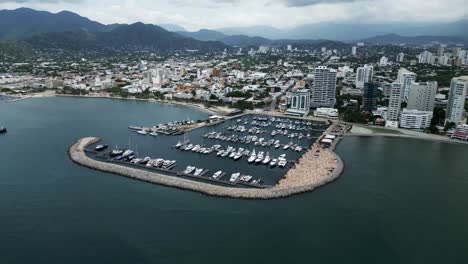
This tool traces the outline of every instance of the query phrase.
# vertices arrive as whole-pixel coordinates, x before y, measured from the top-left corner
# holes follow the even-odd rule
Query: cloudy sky
[[[388,23],[395,22],[445,22],[454,21],[464,18],[468,18],[468,5],[467,0],[137,0],[15,0],[0,0],[0,9],[12,9],[20,7],[27,7],[55,12],[66,10],[72,11],[102,23],[131,23],[139,21],[147,23],[162,24],[168,23],[180,25],[190,30],[205,28],[237,27],[241,26],[266,25],[281,28],[286,28],[304,24],[323,22],[345,22],[350,21]]]

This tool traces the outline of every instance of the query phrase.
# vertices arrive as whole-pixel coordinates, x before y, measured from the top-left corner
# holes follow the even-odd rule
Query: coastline
[[[299,181],[291,175],[282,180],[282,183],[270,188],[262,189],[252,189],[225,187],[176,177],[172,177],[157,173],[99,161],[93,159],[87,156],[85,152],[86,147],[100,141],[100,138],[91,137],[80,139],[70,147],[68,153],[71,160],[79,165],[99,171],[114,174],[149,183],[196,192],[211,196],[241,199],[264,200],[284,198],[303,193],[312,191],[319,187],[323,186],[338,179],[342,175],[344,168],[344,164],[340,157],[331,149],[323,150],[329,157],[333,157],[334,164],[326,164],[326,169],[333,165],[333,170],[326,174],[310,178],[306,181],[302,178]],[[301,169],[310,172],[302,177],[308,177],[308,176],[315,168],[308,167],[311,163],[301,162],[289,171]],[[311,149],[304,155],[313,154]]]
[[[445,136],[429,134],[425,133],[402,129],[391,129],[379,127],[367,127],[355,125],[351,125],[353,126],[350,132],[348,132],[344,135],[347,137],[376,137],[399,138],[403,138],[419,140],[437,142],[447,143],[454,144],[461,144],[468,145],[468,141],[464,141],[456,140],[449,138]]]
[[[153,103],[170,104],[178,106],[190,107],[198,110],[203,111],[212,115],[224,115],[235,109],[225,107],[221,108],[216,107],[206,108],[204,105],[195,103],[190,103],[171,101],[152,99],[130,98],[119,97],[100,94],[82,95],[69,95],[55,94],[55,91],[46,91],[41,93],[30,95],[22,96],[24,95],[19,96],[12,100],[4,102],[7,103],[12,103],[29,99],[35,98],[58,97],[64,97],[87,98],[112,99],[119,100],[139,101]]]

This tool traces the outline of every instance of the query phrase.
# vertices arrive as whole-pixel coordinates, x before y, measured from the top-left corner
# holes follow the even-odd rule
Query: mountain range
[[[338,49],[349,48],[350,44],[339,42],[345,40],[359,40],[371,44],[424,44],[434,42],[441,42],[451,44],[466,43],[468,21],[462,21],[429,26],[412,24],[404,26],[400,24],[371,25],[367,24],[322,24],[306,25],[287,30],[282,30],[271,27],[263,26],[236,28],[225,28],[217,30],[202,29],[196,32],[188,32],[182,27],[170,24],[164,24],[160,26],[140,23],[129,24],[102,24],[68,11],[53,13],[25,8],[20,8],[13,10],[0,10],[0,41],[21,41],[35,47],[75,49],[145,50],[163,51],[192,49],[201,50],[223,50],[232,47],[244,47],[264,45],[284,46],[290,44],[300,48],[315,48],[325,44],[330,48]],[[426,36],[407,36],[414,33],[419,33]],[[403,35],[389,34],[384,33],[399,33]]]
[[[242,27],[234,28],[224,28],[216,29],[216,31],[229,35],[239,35],[256,36],[273,39],[326,39],[344,41],[354,41],[368,38],[379,35],[394,34],[405,36],[453,36],[468,39],[468,20],[459,20],[461,21],[442,23],[400,23],[378,24],[352,23],[326,23],[308,24],[286,29],[279,29],[267,26]]]

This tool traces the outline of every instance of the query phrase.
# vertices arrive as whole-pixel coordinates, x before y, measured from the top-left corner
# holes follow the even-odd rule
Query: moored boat
[[[108,148],[108,145],[99,145],[95,147],[95,150],[99,152],[100,152]]]

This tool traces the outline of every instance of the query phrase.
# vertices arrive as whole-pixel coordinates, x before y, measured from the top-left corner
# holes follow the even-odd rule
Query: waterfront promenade
[[[273,187],[262,189],[238,188],[220,186],[176,177],[172,177],[154,172],[129,167],[111,163],[104,162],[93,159],[86,155],[85,148],[101,140],[98,138],[90,137],[81,139],[69,148],[69,157],[76,163],[80,165],[100,171],[111,173],[155,184],[187,190],[193,191],[212,196],[226,197],[244,199],[270,199],[283,198],[302,193],[312,191],[318,187],[322,186],[335,180],[342,174],[344,165],[341,159],[331,150],[322,150],[318,156],[314,156],[316,148],[309,150],[295,167],[290,170],[287,175],[280,183]]]

